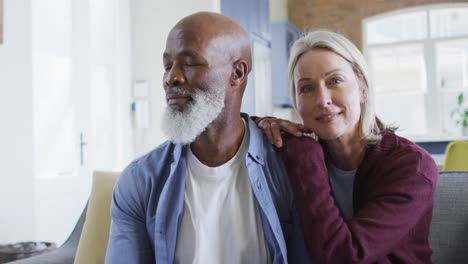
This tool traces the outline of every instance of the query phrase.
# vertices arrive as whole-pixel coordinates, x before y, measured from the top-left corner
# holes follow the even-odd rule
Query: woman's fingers
[[[291,134],[297,137],[303,136],[303,133],[310,133],[311,131],[307,129],[301,124],[295,123],[287,120],[276,118],[264,118],[258,125],[264,132],[268,140],[277,147],[281,147],[283,143],[281,135],[282,132],[286,132]]]
[[[274,143],[278,148],[282,146],[282,140],[281,135],[280,126],[277,122],[273,121],[270,124],[273,141],[273,145]]]
[[[296,123],[296,124],[298,128],[302,133],[302,134],[307,133],[313,133],[313,131],[312,130],[305,127],[305,125]]]
[[[297,137],[299,137],[303,136],[303,132],[302,130],[304,129],[303,125],[286,120],[279,119],[277,122],[281,130],[286,132]]]
[[[258,125],[263,131],[265,134],[265,135],[272,145],[273,144],[275,143],[275,140],[271,130],[271,120],[269,119],[263,119]]]

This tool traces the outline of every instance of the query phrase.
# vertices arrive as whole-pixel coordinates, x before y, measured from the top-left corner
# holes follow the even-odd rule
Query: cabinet
[[[301,31],[297,29],[294,25],[286,21],[271,21],[271,37],[272,59],[272,99],[274,105],[284,107],[292,107],[289,93],[288,74],[288,69],[287,69],[290,50],[295,40],[297,40],[301,35]]]
[[[249,76],[246,88],[243,97],[241,111],[253,115],[270,115],[271,101],[271,72],[270,39],[270,29],[269,0],[221,0],[221,13],[237,21],[248,32],[252,47],[253,69]],[[264,100],[267,96],[270,95],[270,100]]]

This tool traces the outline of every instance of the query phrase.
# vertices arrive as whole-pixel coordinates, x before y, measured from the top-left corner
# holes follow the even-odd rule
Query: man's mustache
[[[192,96],[192,92],[188,91],[190,90],[180,88],[178,87],[170,87],[166,89],[165,88],[166,95],[171,94],[177,94],[183,96]]]

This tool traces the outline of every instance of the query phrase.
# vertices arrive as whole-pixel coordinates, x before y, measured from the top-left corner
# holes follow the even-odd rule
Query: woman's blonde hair
[[[370,144],[374,144],[380,140],[382,131],[388,128],[394,130],[395,128],[387,126],[376,117],[374,105],[374,92],[371,88],[367,65],[362,54],[354,44],[346,38],[340,34],[325,30],[318,30],[306,33],[294,43],[292,47],[288,65],[289,84],[291,99],[294,108],[297,109],[296,94],[296,88],[294,82],[294,70],[300,56],[310,50],[315,49],[327,49],[337,54],[350,63],[357,78],[360,88],[364,90],[368,100],[361,104],[360,123],[360,131],[363,139]],[[315,63],[311,61],[310,63]]]

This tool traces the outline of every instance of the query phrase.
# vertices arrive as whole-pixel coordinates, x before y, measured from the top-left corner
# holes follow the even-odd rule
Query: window
[[[130,136],[127,132],[130,128],[130,120],[128,104],[128,85],[130,81],[129,62],[129,18],[130,0],[115,1],[111,0],[85,1],[65,0],[43,0],[31,2],[32,28],[32,80],[34,120],[33,132],[34,150],[34,193],[32,201],[34,205],[34,217],[31,221],[35,228],[35,237],[60,244],[64,241],[80,215],[89,196],[92,171],[118,169],[127,163],[118,156],[127,155],[127,145],[130,141]]]
[[[3,42],[3,23],[4,25],[3,20],[3,0],[0,0],[0,44],[4,43]]]
[[[363,46],[365,56],[369,63],[376,95],[376,112],[386,123],[394,123],[400,127],[400,134],[411,137],[447,138],[460,136],[461,130],[455,123],[450,114],[457,104],[457,96],[461,91],[468,95],[468,26],[468,4],[452,5],[450,7],[439,5],[401,10],[365,19],[363,23]]]

